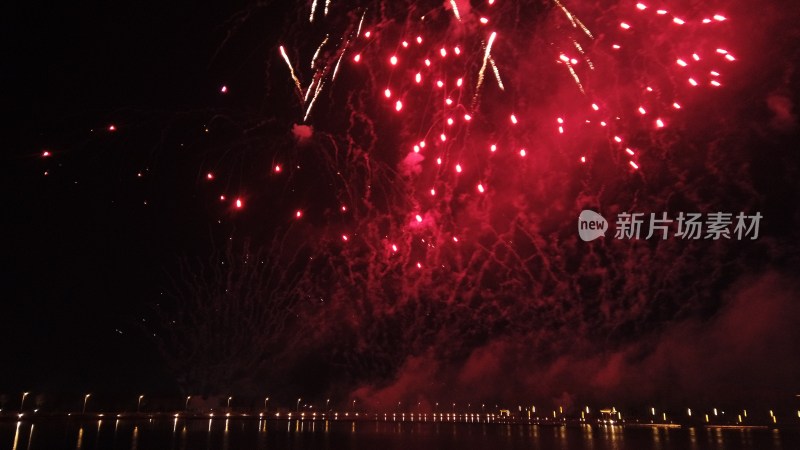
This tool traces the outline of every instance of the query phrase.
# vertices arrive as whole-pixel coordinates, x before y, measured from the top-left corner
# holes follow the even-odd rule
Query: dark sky
[[[0,383],[0,391],[12,393],[18,390],[81,391],[93,386],[136,391],[151,385],[158,374],[152,349],[133,335],[135,314],[144,317],[146,300],[154,298],[165,261],[176,260],[176,249],[188,246],[203,228],[190,225],[206,218],[190,214],[192,197],[148,199],[148,189],[169,189],[170,182],[180,191],[181,179],[162,179],[148,182],[149,187],[135,186],[139,171],[148,177],[159,135],[174,113],[189,112],[208,106],[223,78],[235,72],[214,68],[212,57],[224,34],[224,22],[238,5],[188,2],[83,2],[77,5],[29,3],[12,6],[3,15],[3,101],[6,111],[3,165],[7,168],[3,271],[6,288],[0,316],[6,349]],[[105,131],[112,122],[127,135],[122,139]],[[47,148],[57,157],[43,165],[40,153]],[[164,167],[176,162],[158,161]]]
[[[290,82],[275,52],[279,38],[302,43],[293,58],[313,50],[321,31],[307,39],[298,34],[291,2],[255,10],[240,23],[247,2],[84,2],[74,5],[17,4],[2,14],[0,80],[4,107],[3,183],[3,293],[0,297],[0,341],[6,344],[0,371],[0,395],[27,391],[79,394],[87,391],[126,394],[176,391],[145,331],[165,285],[183,257],[205,254],[227,236],[238,233],[268,242],[271,226],[290,216],[292,200],[311,198],[306,225],[339,236],[339,222],[327,226],[333,195],[313,170],[294,174],[298,192],[256,190],[249,167],[268,167],[284,141],[295,144],[288,124],[300,121]],[[590,268],[610,281],[598,289],[596,309],[610,315],[607,353],[594,357],[596,338],[588,331],[573,343],[552,346],[565,352],[538,365],[539,354],[526,345],[538,332],[530,323],[515,332],[507,316],[571,318],[569,308],[552,307],[550,290],[595,289],[577,273],[561,272],[554,279],[534,278],[546,304],[517,309],[501,303],[440,310],[443,329],[448,321],[485,326],[451,354],[431,343],[389,362],[390,384],[372,384],[373,379],[343,389],[390,403],[415,400],[413,389],[424,386],[440,396],[451,386],[428,386],[430,380],[446,376],[465,394],[512,370],[517,382],[478,394],[490,398],[516,395],[509,390],[537,390],[537,379],[550,380],[566,393],[582,380],[569,378],[576,370],[597,374],[596,385],[624,397],[627,385],[642,386],[641,396],[666,395],[673,380],[658,371],[675,371],[687,392],[703,392],[769,348],[775,351],[756,364],[766,368],[785,357],[799,336],[785,319],[796,315],[797,250],[791,243],[800,220],[792,197],[797,185],[796,55],[780,62],[756,46],[786,51],[788,44],[770,48],[773,37],[761,29],[749,43],[735,42],[751,60],[732,70],[730,90],[704,103],[675,120],[686,145],[663,141],[675,154],[650,156],[657,168],[629,183],[601,179],[617,168],[601,162],[590,180],[557,178],[578,172],[558,166],[556,159],[543,161],[540,170],[498,181],[491,187],[509,194],[495,202],[491,225],[527,217],[538,234],[529,246],[546,249],[555,266]],[[673,191],[706,208],[735,207],[739,195],[774,217],[761,246],[668,248],[662,254],[652,248],[602,247],[595,258],[574,242],[574,230],[564,231],[579,202],[603,202],[610,208],[661,207]],[[343,124],[342,99],[362,81],[375,84],[381,73],[343,83],[319,105],[319,129]],[[253,124],[252,117],[267,117],[252,145],[226,150],[238,131],[222,119],[210,139],[203,129],[214,116],[235,117],[234,124]],[[354,311],[344,308],[316,315],[318,331],[308,353],[321,352]],[[389,335],[387,348],[403,340],[404,316],[385,325],[366,316],[352,321],[365,328],[353,339]],[[221,192],[233,197],[249,187],[247,201],[258,205],[240,222],[216,200]],[[714,357],[714,370],[696,370],[741,330],[753,339],[736,343],[743,358]],[[521,88],[515,95],[540,99],[575,98],[571,78],[551,92]],[[306,168],[329,149],[313,139],[292,148]],[[457,225],[469,231],[480,205],[464,201]],[[788,376],[800,370],[795,362],[770,379],[784,391],[795,384]],[[706,137],[701,122],[730,109],[730,116],[716,117],[711,131],[733,130],[728,136]],[[225,175],[213,191],[199,188],[208,171]],[[780,21],[777,7],[750,21],[769,25]],[[406,137],[390,118],[379,136]],[[396,146],[376,145],[395,170]],[[552,111],[521,101],[543,123]],[[770,386],[758,391],[758,373],[743,372],[756,397]],[[511,81],[526,79],[524,58],[518,58],[522,70],[508,74]],[[644,291],[667,298],[663,305],[641,299]],[[447,340],[462,333],[457,326],[438,337]],[[486,102],[488,110],[505,108],[505,101]],[[624,308],[615,303],[622,293],[631,294]],[[646,336],[640,341],[613,340],[620,336]],[[773,300],[760,309],[755,302],[764,295]],[[692,277],[711,266],[707,281]],[[271,154],[258,146],[274,138]],[[677,280],[652,274],[674,270]],[[335,279],[331,291],[351,288]],[[369,311],[395,307],[378,301]],[[722,155],[729,148],[739,151],[733,158]],[[586,323],[598,325],[595,309]],[[373,358],[370,347],[356,357]],[[688,296],[685,312],[677,297]],[[500,318],[493,324],[483,310]],[[530,61],[543,57],[534,48]],[[743,18],[738,3],[730,8]],[[594,199],[581,189],[599,192]],[[762,57],[766,70],[756,68]]]

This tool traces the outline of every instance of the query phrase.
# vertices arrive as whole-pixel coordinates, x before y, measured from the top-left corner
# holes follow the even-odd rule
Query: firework
[[[730,22],[724,14],[714,10],[702,13],[654,8],[643,2],[620,2],[608,12],[600,5],[579,4],[579,8],[557,0],[548,5],[522,1],[486,2],[479,4],[453,0],[441,3],[409,2],[405,8],[387,8],[384,3],[362,4],[352,14],[323,16],[326,33],[309,61],[313,71],[304,89],[281,45],[279,49],[301,98],[302,120],[309,123],[326,118],[313,116],[312,109],[325,89],[349,91],[362,98],[371,96],[384,105],[376,110],[352,111],[378,128],[393,127],[398,121],[402,124],[389,149],[376,162],[397,166],[412,196],[399,201],[412,206],[406,213],[410,223],[419,210],[449,210],[447,203],[464,192],[463,186],[481,187],[472,191],[473,195],[485,194],[497,177],[509,177],[508,172],[540,164],[552,147],[570,164],[577,167],[605,157],[615,162],[620,177],[646,169],[646,146],[661,133],[667,133],[672,117],[680,113],[681,105],[694,102],[697,87],[716,88],[723,86],[723,68],[736,60],[721,42]],[[324,59],[320,56],[323,47],[332,45],[328,36],[337,35],[338,46],[329,48]],[[348,80],[335,81],[345,60]],[[487,69],[493,73],[495,82],[488,90],[485,83]],[[568,78],[574,85],[572,93],[561,87]],[[508,154],[515,154],[527,162],[508,160]],[[509,73],[510,87],[503,82],[502,71]],[[315,17],[316,1],[311,6],[311,22]],[[384,111],[393,113],[397,118],[383,118]],[[550,133],[545,127],[547,122],[554,123]],[[529,102],[540,102],[534,109]]]

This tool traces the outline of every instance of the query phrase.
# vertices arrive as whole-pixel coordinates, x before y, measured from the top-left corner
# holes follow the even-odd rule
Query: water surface
[[[443,423],[354,422],[344,421],[337,422],[242,419],[186,419],[118,420],[112,419],[85,421],[67,418],[40,421],[36,423],[5,421],[0,423],[0,450],[157,450],[344,449],[356,450],[369,449],[381,450],[406,449],[434,450],[507,449],[569,450],[659,450],[680,449],[759,450],[800,450],[800,434],[795,430],[714,429],[696,428],[669,429],[610,426],[567,426]]]

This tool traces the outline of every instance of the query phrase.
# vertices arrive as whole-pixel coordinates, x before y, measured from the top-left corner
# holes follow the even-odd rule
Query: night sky
[[[3,157],[10,172],[6,192],[15,192],[8,208],[17,212],[6,215],[5,276],[10,288],[3,305],[4,341],[9,343],[2,384],[7,390],[31,389],[76,392],[97,385],[136,391],[153,385],[162,386],[157,360],[147,343],[121,331],[134,331],[150,300],[157,293],[167,265],[176,263],[179,250],[197,248],[196,240],[208,235],[203,212],[198,210],[190,188],[167,174],[147,184],[137,183],[137,174],[151,167],[175,167],[174,155],[157,155],[159,134],[175,116],[210,106],[216,81],[228,71],[213,69],[212,54],[224,30],[223,23],[237,6],[209,7],[187,3],[107,4],[101,2],[58,6],[22,5],[3,17],[4,45],[8,60],[2,75],[9,119],[6,130],[10,140]],[[65,157],[43,167],[39,157],[44,148]],[[104,131],[113,123],[126,130],[127,138],[118,139]],[[155,192],[174,192],[157,201]],[[50,170],[56,179],[41,177],[45,170]]]
[[[593,33],[587,35],[550,1],[498,2],[499,15],[482,2],[461,0],[457,21],[449,1],[336,2],[309,22],[311,2],[159,2],[14,5],[2,17],[4,134],[4,250],[0,334],[5,350],[0,371],[0,396],[28,391],[67,396],[93,391],[105,396],[274,393],[275,398],[356,398],[373,407],[401,402],[542,400],[565,405],[583,401],[674,404],[790,402],[800,391],[798,257],[798,53],[800,8],[786,0],[752,10],[749,2],[676,2],[672,6],[689,23],[661,22],[650,7],[637,12],[634,2],[565,2]],[[760,212],[764,217],[757,241],[614,240],[613,231],[597,242],[578,241],[575,222],[581,209],[595,209],[611,221],[619,212]],[[232,355],[230,374],[158,350],[184,338],[201,354]],[[500,32],[491,53],[504,85],[496,80],[484,52],[494,19]],[[726,14],[712,33],[695,27],[706,12]],[[301,84],[299,93],[279,49],[283,45]],[[320,98],[303,98],[312,79]],[[248,304],[250,298],[277,306],[274,310]],[[221,312],[209,298],[231,306]]]

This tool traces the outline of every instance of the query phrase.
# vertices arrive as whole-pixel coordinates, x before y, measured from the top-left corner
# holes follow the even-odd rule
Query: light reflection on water
[[[691,428],[680,429],[654,428],[625,428],[615,425],[548,426],[534,425],[372,422],[276,420],[193,419],[176,418],[147,420],[85,421],[55,419],[34,424],[23,421],[0,422],[0,450],[157,450],[240,450],[281,448],[294,449],[334,449],[338,448],[391,450],[396,449],[450,449],[457,450],[512,447],[516,449],[563,450],[791,450],[800,448],[800,430],[778,430]]]

